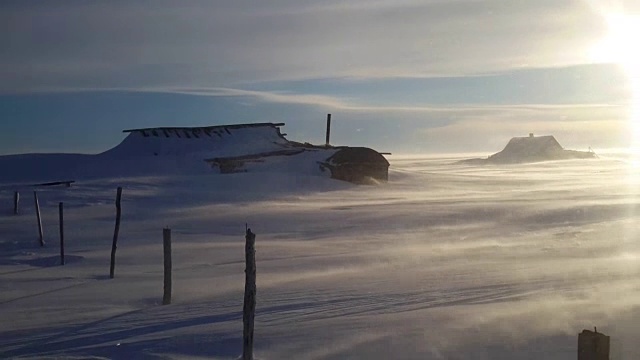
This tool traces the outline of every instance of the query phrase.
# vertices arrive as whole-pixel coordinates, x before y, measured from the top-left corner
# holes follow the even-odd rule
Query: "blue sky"
[[[333,144],[370,146],[382,151],[413,152],[498,151],[510,138],[532,132],[556,135],[564,146],[578,148],[627,147],[637,81],[626,68],[592,52],[610,33],[607,15],[615,12],[637,17],[640,7],[636,1],[556,0],[443,0],[299,1],[286,0],[238,1],[122,1],[100,2],[72,1],[6,1],[0,4],[0,23],[5,24],[0,36],[0,154],[31,152],[101,152],[120,142],[125,128],[160,126],[191,126],[270,121],[287,123],[283,130],[293,140],[323,143],[325,113],[333,113]]]

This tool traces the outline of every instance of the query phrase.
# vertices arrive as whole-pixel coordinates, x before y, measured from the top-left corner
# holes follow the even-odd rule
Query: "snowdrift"
[[[75,154],[29,154],[0,156],[0,183],[43,182],[92,178],[158,175],[173,175],[243,172],[285,172],[294,175],[312,175],[328,177],[362,184],[371,177],[379,181],[386,181],[389,164],[384,157],[374,150],[366,148],[319,146],[287,140],[279,129],[284,124],[256,123],[203,127],[166,127],[124,130],[128,135],[120,144],[102,153],[93,155]],[[340,164],[332,160],[335,154],[342,154]],[[362,151],[370,153],[366,159],[361,156]],[[347,162],[342,158],[353,159]]]
[[[463,160],[459,163],[484,164],[484,163],[497,164],[503,164],[526,163],[557,160],[595,158],[596,154],[591,151],[587,152],[571,150],[565,150],[555,138],[554,136],[535,136],[531,134],[527,137],[516,137],[512,138],[503,150],[484,159],[479,158]]]

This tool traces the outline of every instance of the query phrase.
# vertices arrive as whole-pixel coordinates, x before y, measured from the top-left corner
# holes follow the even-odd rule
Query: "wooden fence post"
[[[245,274],[245,287],[243,313],[243,349],[242,360],[253,360],[253,349],[254,327],[256,300],[256,274],[255,251],[255,239],[256,235],[252,233],[250,229],[246,228],[246,238],[245,250],[246,265]]]
[[[64,227],[63,206],[63,202],[59,202],[59,220],[60,242],[60,249],[61,265],[65,265],[64,246]]]
[[[14,191],[14,215],[18,215],[19,209],[19,197],[20,199],[19,193],[18,191]]]
[[[171,248],[171,229],[166,227],[163,231],[163,238],[164,260],[164,286],[163,305],[171,304],[172,286],[172,271]]]
[[[45,245],[43,237],[42,221],[41,220],[40,208],[37,193],[38,192],[34,191],[34,198],[35,206],[37,221],[39,236],[40,245],[43,246]]]
[[[115,201],[116,209],[116,219],[113,239],[112,246],[110,268],[110,278],[113,279],[115,270],[115,258],[117,246],[118,235],[120,226],[121,212],[121,203],[122,187],[118,187],[117,190],[116,203]]]
[[[578,360],[609,360],[610,346],[610,337],[598,332],[596,327],[594,331],[584,330],[578,335]]]

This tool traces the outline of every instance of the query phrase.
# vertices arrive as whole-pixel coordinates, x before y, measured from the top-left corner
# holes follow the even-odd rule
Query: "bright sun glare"
[[[640,16],[634,16],[623,14],[611,14],[606,17],[608,28],[608,34],[593,48],[592,55],[594,61],[604,63],[618,63],[624,68],[628,75],[631,83],[633,94],[631,109],[630,127],[632,131],[631,148],[634,153],[638,156],[640,155],[640,46],[638,46],[638,39],[640,39]]]
[[[621,14],[613,14],[606,17],[608,28],[608,35],[596,45],[593,52],[594,60],[601,62],[613,62],[621,64],[629,71],[637,75],[640,70],[640,49],[637,45],[638,38],[640,37],[640,16],[633,16]]]

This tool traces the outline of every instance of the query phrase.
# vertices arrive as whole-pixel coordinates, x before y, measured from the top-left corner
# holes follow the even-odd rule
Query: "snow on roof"
[[[150,132],[154,130],[159,131],[204,131],[206,130],[213,131],[217,130],[234,129],[256,127],[277,127],[284,126],[284,123],[247,123],[243,124],[238,124],[222,125],[199,127],[161,127],[147,128],[131,129],[123,130],[124,133],[135,132]]]
[[[123,130],[129,134],[120,144],[104,153],[104,155],[121,156],[143,156],[192,155],[197,156],[201,159],[216,157],[237,156],[278,150],[290,147],[290,143],[280,132],[279,126],[285,125],[281,123],[258,123],[254,124],[241,124],[200,127],[163,127]]]

